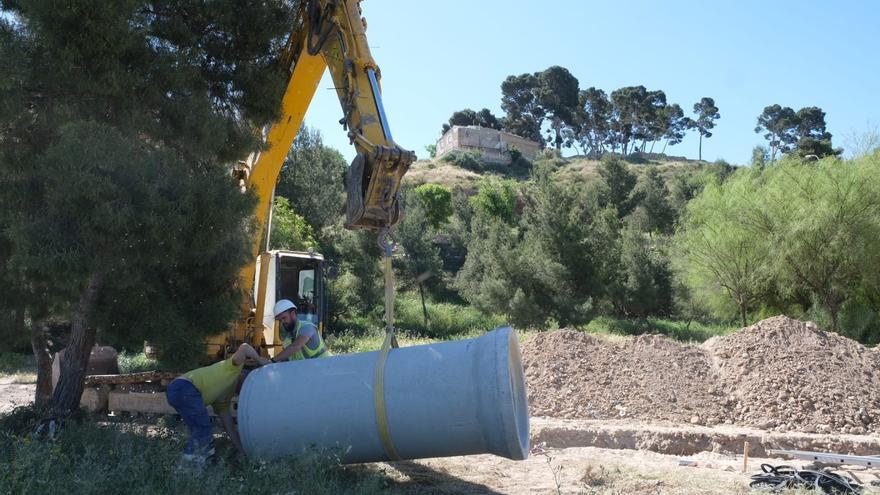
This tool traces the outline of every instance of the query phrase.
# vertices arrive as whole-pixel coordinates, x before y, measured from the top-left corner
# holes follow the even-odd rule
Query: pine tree
[[[277,62],[289,26],[294,24],[295,6],[287,2],[242,2],[227,0],[205,3],[131,0],[107,3],[96,9],[93,2],[36,0],[0,3],[7,16],[0,18],[0,191],[4,210],[4,241],[10,247],[2,278],[12,277],[26,287],[19,304],[36,323],[49,316],[70,320],[72,331],[60,380],[53,397],[54,413],[63,416],[77,408],[90,349],[97,338],[131,344],[147,337],[161,345],[168,361],[185,362],[201,351],[201,337],[221,331],[235,314],[237,298],[236,277],[247,252],[247,217],[254,205],[251,196],[238,194],[228,179],[227,165],[258,146],[256,128],[275,119],[287,74]]]

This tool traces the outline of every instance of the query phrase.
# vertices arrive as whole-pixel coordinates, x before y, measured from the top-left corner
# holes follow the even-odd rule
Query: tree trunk
[[[428,316],[422,284],[420,282],[418,285],[420,294],[423,312],[424,323],[427,328],[429,324]]]
[[[699,149],[698,160],[701,161],[702,161],[701,153],[702,141],[702,134],[700,134],[699,143]]]
[[[30,338],[32,350],[35,358],[37,369],[37,380],[35,398],[35,404],[39,406],[50,403],[52,396],[52,358],[48,349],[48,342],[46,336],[46,325],[42,322],[33,322],[30,331]],[[21,327],[23,332],[23,324],[24,310],[16,312],[16,320],[21,316]]]
[[[747,326],[747,304],[741,300],[740,299],[739,303],[742,326],[745,327]]]
[[[78,409],[81,396],[83,391],[85,375],[91,350],[95,342],[95,330],[92,324],[92,315],[101,283],[101,275],[96,273],[89,278],[87,286],[81,293],[72,318],[70,342],[67,348],[61,367],[60,377],[53,395],[52,403],[53,407],[53,415],[57,417],[66,417]]]
[[[836,303],[829,303],[828,307],[832,320],[832,331],[838,334],[839,324],[839,309],[840,305]]]
[[[665,151],[668,145],[669,141],[668,139],[667,139],[664,144],[663,148],[664,149],[660,152],[665,154]]]

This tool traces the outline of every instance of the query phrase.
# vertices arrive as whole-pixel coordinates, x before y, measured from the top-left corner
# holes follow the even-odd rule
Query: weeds
[[[115,423],[89,416],[67,423],[55,440],[40,439],[29,434],[40,414],[31,408],[19,408],[15,413],[0,418],[0,493],[33,494],[61,491],[72,494],[124,493],[128,494],[181,493],[191,494],[324,493],[379,493],[387,489],[388,480],[366,466],[346,467],[339,464],[339,456],[332,453],[317,453],[271,461],[258,461],[234,458],[232,446],[225,438],[217,439],[218,451],[217,461],[203,468],[183,468],[179,459],[187,433],[179,422],[159,422],[154,425]]]
[[[546,442],[541,442],[533,447],[530,452],[532,455],[539,456],[544,456],[547,464],[553,477],[557,495],[561,495],[561,483],[558,476],[561,472],[562,468],[561,466],[554,466],[553,462],[554,458],[550,453],[546,446]]]
[[[377,326],[372,329],[363,332],[345,331],[331,335],[327,337],[327,344],[332,352],[337,355],[354,353],[375,351],[380,349],[383,343],[385,336],[385,332],[384,327]],[[416,345],[435,343],[438,339],[430,339],[422,337],[414,336],[405,331],[396,333],[400,346],[405,347]]]

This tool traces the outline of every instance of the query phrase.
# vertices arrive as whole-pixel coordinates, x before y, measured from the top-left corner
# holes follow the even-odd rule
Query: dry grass
[[[36,372],[26,371],[15,371],[7,373],[0,373],[0,385],[19,384],[35,384],[37,380]]]
[[[0,385],[19,384],[32,384],[36,383],[36,367],[34,357],[28,354],[10,353],[0,353]]]
[[[579,481],[584,493],[592,495],[614,495],[623,494],[644,495],[667,494],[722,495],[752,493],[744,482],[731,480],[721,480],[713,476],[703,476],[699,471],[682,472],[683,468],[661,469],[641,469],[637,470],[621,466],[606,467],[600,464],[592,464],[585,468]]]
[[[421,160],[413,164],[404,179],[405,183],[417,186],[428,183],[443,185],[451,189],[460,189],[476,191],[478,183],[482,176],[475,172],[461,168],[451,164],[440,161]]]
[[[479,173],[439,160],[419,160],[412,165],[404,180],[408,184],[416,186],[428,183],[439,184],[452,189],[461,189],[471,192],[476,192],[480,180],[486,176],[493,175],[492,172]],[[706,166],[706,162],[674,160],[668,159],[647,159],[642,163],[629,163],[629,169],[641,177],[650,166],[656,166],[662,176],[667,182],[675,175],[682,172],[695,173]],[[598,179],[598,169],[601,162],[597,160],[580,157],[566,159],[566,163],[559,168],[555,174],[556,179],[560,181],[585,180],[589,182]]]

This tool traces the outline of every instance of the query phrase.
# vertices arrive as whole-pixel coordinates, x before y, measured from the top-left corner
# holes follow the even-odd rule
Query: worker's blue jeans
[[[166,391],[166,396],[169,404],[176,409],[191,432],[191,436],[184,450],[184,454],[200,454],[209,452],[212,442],[213,426],[201,393],[191,382],[181,379],[175,379],[169,385]]]

